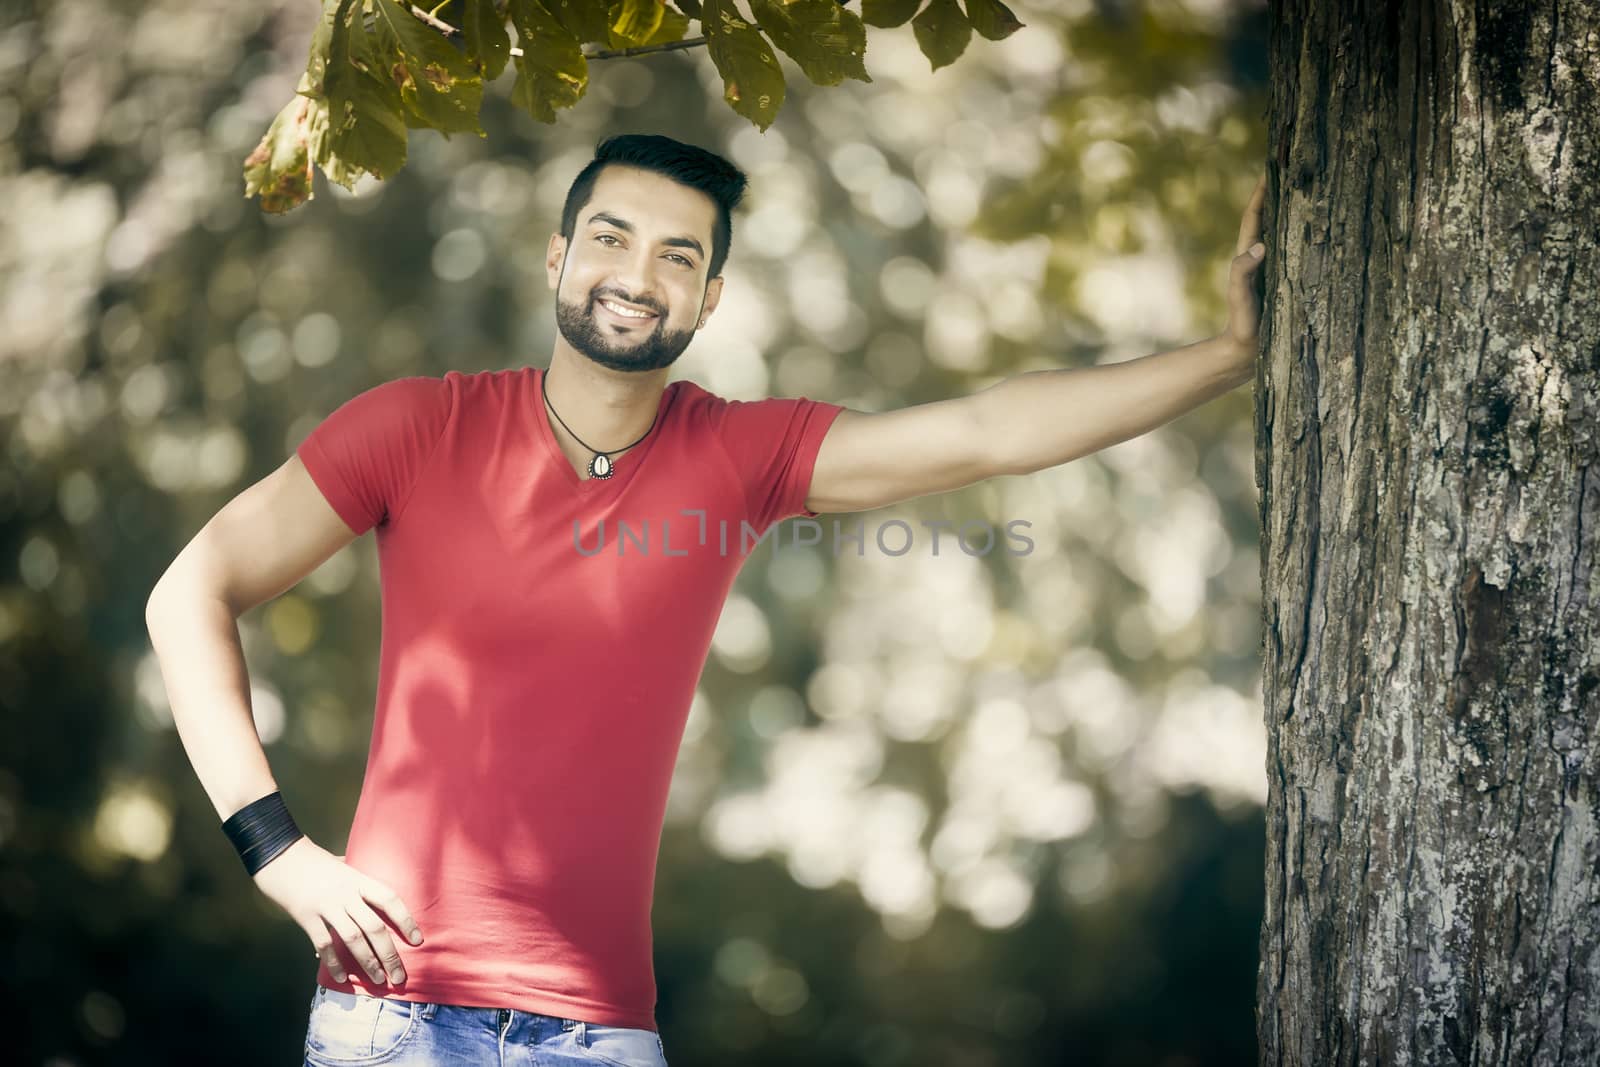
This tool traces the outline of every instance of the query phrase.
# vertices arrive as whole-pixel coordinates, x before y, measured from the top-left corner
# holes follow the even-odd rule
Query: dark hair
[[[606,138],[597,145],[595,157],[579,172],[568,191],[561,217],[561,235],[570,245],[579,212],[590,199],[600,171],[607,165],[625,165],[653,172],[707,194],[717,204],[707,279],[718,277],[728,254],[732,233],[731,211],[741,202],[747,183],[746,176],[728,160],[707,150],[658,134],[621,134]]]

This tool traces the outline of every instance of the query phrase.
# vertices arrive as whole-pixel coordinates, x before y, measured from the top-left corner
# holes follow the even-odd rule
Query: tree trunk
[[[1282,0],[1273,11],[1263,369],[1257,390],[1268,771],[1266,902],[1256,1016],[1262,1064],[1600,1064],[1600,604],[1596,603],[1596,539],[1600,529],[1600,399],[1600,11],[1593,2],[1370,3]]]

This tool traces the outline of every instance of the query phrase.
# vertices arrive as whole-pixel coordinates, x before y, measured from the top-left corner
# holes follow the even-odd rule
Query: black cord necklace
[[[606,452],[597,450],[580,439],[560,417],[549,400],[545,387],[547,377],[541,377],[541,394],[547,407],[566,431],[585,448],[595,453],[589,462],[587,470],[590,477],[606,479],[613,476],[613,463],[609,457],[626,450],[639,443],[650,433],[659,417],[659,408],[650,426],[641,437],[629,445]]]

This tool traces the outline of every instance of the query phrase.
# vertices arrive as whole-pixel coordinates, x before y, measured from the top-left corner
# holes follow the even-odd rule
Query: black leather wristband
[[[278,790],[241,808],[222,823],[222,829],[233,844],[247,871],[251,876],[304,835],[290,815]]]

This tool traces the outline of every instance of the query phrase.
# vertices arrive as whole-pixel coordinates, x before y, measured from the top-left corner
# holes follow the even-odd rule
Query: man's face
[[[721,295],[721,278],[706,281],[716,207],[707,195],[651,172],[610,164],[598,174],[590,200],[579,210],[570,246],[555,234],[547,255],[547,275],[556,292],[556,316],[559,333],[573,349],[602,366],[618,371],[649,371],[667,367],[680,356]],[[608,302],[647,312],[649,317],[633,317],[607,306]]]

